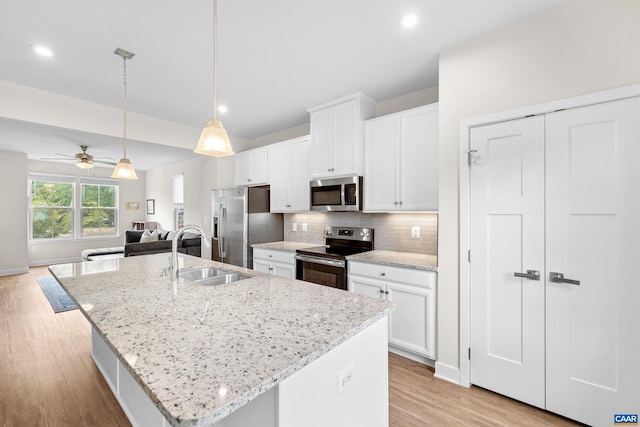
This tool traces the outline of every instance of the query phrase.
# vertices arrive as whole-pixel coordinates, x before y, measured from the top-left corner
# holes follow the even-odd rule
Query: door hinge
[[[468,360],[471,360],[471,350],[469,346],[468,351]]]
[[[471,150],[467,152],[468,158],[468,165],[471,166],[472,162],[473,153],[477,153],[477,150]]]

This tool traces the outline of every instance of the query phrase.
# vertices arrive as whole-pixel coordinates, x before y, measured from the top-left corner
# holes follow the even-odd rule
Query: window
[[[31,239],[55,239],[74,238],[74,233],[73,221],[74,217],[73,206],[74,196],[74,183],[67,180],[55,180],[54,179],[32,179],[31,184]]]
[[[116,181],[101,179],[79,178],[62,176],[30,175],[30,239],[64,239],[100,237],[114,237],[118,235],[118,186]]]
[[[172,195],[173,215],[174,229],[177,230],[184,226],[184,174],[179,174],[172,176]]]
[[[118,187],[114,185],[108,185],[81,183],[81,189],[82,198],[81,203],[81,237],[108,236],[117,236],[117,199]]]

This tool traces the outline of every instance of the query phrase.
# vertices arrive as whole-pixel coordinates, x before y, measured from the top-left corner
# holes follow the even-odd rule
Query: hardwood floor
[[[54,314],[36,281],[37,277],[50,275],[46,267],[31,268],[29,274],[0,277],[0,426],[8,427],[39,426],[64,427],[87,426],[130,426],[129,422],[91,359],[90,325],[78,310]],[[478,426],[526,426],[540,425],[567,426],[575,424],[565,419],[479,388],[466,389],[434,378],[432,369],[394,354],[389,354],[389,367],[390,427],[453,426],[471,425]]]

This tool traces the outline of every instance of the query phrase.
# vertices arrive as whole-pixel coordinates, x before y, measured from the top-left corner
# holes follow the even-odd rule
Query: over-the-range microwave
[[[330,212],[349,211],[362,211],[362,177],[358,176],[350,176],[352,177],[333,178],[314,180],[310,180],[310,211]]]

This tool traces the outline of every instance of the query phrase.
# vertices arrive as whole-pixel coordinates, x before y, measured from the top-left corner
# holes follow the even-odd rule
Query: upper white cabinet
[[[363,163],[363,121],[375,115],[376,102],[362,93],[358,93],[353,95],[309,109],[311,134],[310,177],[315,178],[333,176],[356,175],[362,175]]]
[[[365,121],[364,180],[364,211],[373,212],[416,211],[430,211],[438,209],[438,104],[436,103]]]
[[[270,212],[309,212],[309,178],[308,174],[309,156],[309,135],[269,146],[270,193]]]
[[[242,152],[235,154],[236,170],[236,186],[250,186],[265,185],[269,183],[268,162],[268,151],[266,147],[263,147]]]

